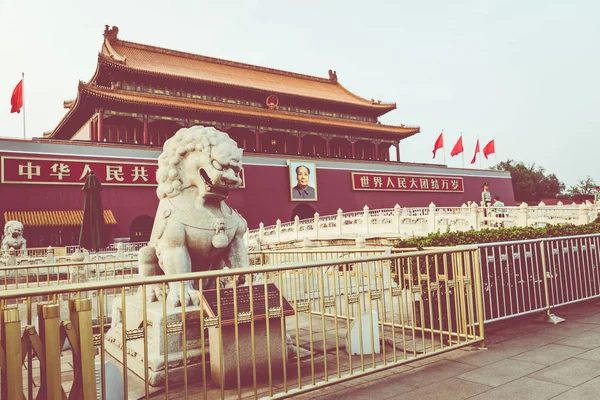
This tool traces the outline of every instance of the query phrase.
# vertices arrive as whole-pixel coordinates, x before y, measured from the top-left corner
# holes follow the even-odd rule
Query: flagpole
[[[494,148],[495,162],[496,166],[498,164],[497,159],[497,152],[495,148],[496,146],[495,139],[495,135],[493,139],[494,141]]]
[[[23,122],[23,138],[26,139],[26,127],[25,110],[24,91],[24,72],[22,72],[22,76],[21,93],[22,100]]]
[[[463,151],[461,152],[462,156],[462,166],[463,170],[465,168],[464,159],[464,142],[462,146],[463,147]],[[462,131],[461,133],[461,143],[462,141]]]
[[[479,155],[479,159],[480,169],[482,169],[482,161],[481,148],[481,144],[479,140],[479,134],[478,137],[478,142],[479,146],[477,147],[479,147],[478,151]]]
[[[446,142],[442,141],[443,146],[442,146],[444,157],[444,165],[447,165],[446,162],[445,144],[445,143]],[[443,135],[444,131],[442,128],[442,137],[443,139]]]

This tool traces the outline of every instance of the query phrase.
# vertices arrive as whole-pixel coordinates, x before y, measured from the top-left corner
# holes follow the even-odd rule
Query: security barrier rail
[[[600,297],[600,235],[579,236],[508,242],[395,254],[386,249],[308,249],[280,252],[255,252],[250,255],[255,265],[247,268],[189,274],[172,277],[135,278],[134,260],[117,268],[117,262],[0,268],[5,290],[0,291],[2,350],[0,357],[3,391],[16,392],[10,374],[23,373],[22,389],[32,398],[39,393],[59,390],[54,383],[59,375],[64,394],[80,393],[81,363],[73,362],[73,369],[59,372],[46,354],[61,357],[61,367],[66,359],[82,357],[76,339],[69,337],[68,346],[63,344],[75,300],[89,300],[87,319],[98,354],[91,363],[96,366],[97,390],[104,399],[115,386],[126,396],[167,397],[173,396],[214,398],[253,396],[285,397],[319,388],[484,340],[484,323],[539,312],[551,323],[561,320],[551,313],[559,306]],[[48,345],[43,326],[56,326],[56,314],[64,332]],[[173,298],[161,294],[180,292],[200,305],[171,306]],[[8,362],[8,357],[16,357],[17,325],[25,369]],[[85,273],[68,274],[71,268]],[[15,279],[11,286],[6,283],[11,275]],[[55,272],[55,282],[46,278]],[[158,301],[148,301],[157,295]]]
[[[6,266],[0,267],[0,288],[5,290],[35,287],[52,286],[62,285],[70,283],[81,283],[91,281],[102,281],[126,278],[132,278],[138,274],[137,261],[131,260],[115,260],[102,262],[93,261],[44,264],[35,264],[12,266]]]
[[[274,266],[265,266],[146,278],[130,278],[17,289],[0,291],[3,329],[11,329],[11,335],[2,335],[2,388],[10,388],[9,398],[19,398],[19,387],[30,399],[36,396],[52,398],[62,391],[72,398],[96,398],[92,390],[79,392],[80,382],[90,383],[91,366],[97,366],[98,392],[103,399],[116,388],[127,398],[202,397],[206,399],[251,396],[287,397],[341,382],[432,355],[481,342],[484,337],[481,279],[476,246],[444,250],[368,256]],[[75,344],[66,349],[54,333],[50,342],[40,339],[43,346],[32,352],[17,339],[48,325],[42,304],[52,309],[54,328],[59,320],[76,319],[70,313],[76,300],[86,300],[86,343],[92,340],[98,352],[92,359]],[[111,312],[111,329],[93,329],[93,321],[105,321],[107,310]],[[19,348],[26,367],[22,369],[22,362],[5,364]],[[173,304],[180,298],[203,305]],[[70,368],[66,360],[76,358]]]
[[[488,322],[541,311],[545,311],[547,320],[561,321],[550,312],[556,307],[600,296],[600,234],[576,236],[478,245],[480,252],[485,321]]]
[[[336,260],[384,254],[390,254],[390,248],[380,247],[372,247],[360,249],[346,248],[337,249],[329,247],[330,248],[301,249],[270,251],[252,251],[248,253],[250,265],[277,265],[293,263]]]
[[[40,260],[32,260],[40,262],[20,262],[14,265],[0,265],[0,286],[5,289],[23,287],[79,282],[86,282],[90,280],[102,280],[115,279],[123,277],[132,277],[138,273],[136,253],[135,257],[121,259],[113,257],[91,261],[74,262],[70,261],[62,262],[44,262]],[[347,249],[328,249],[299,249],[291,251],[254,251],[248,253],[250,265],[270,265],[314,261],[321,261],[389,253],[389,248]]]

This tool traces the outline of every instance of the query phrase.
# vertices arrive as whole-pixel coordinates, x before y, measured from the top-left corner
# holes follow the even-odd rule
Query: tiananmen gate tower
[[[291,220],[297,215],[302,219],[312,217],[316,211],[323,216],[342,211],[360,210],[367,204],[370,208],[425,207],[432,202],[439,206],[459,206],[469,200],[479,202],[482,182],[489,182],[492,193],[501,195],[507,205],[515,204],[510,174],[500,171],[449,168],[445,166],[401,162],[400,141],[420,132],[419,126],[387,125],[378,122],[381,116],[396,109],[396,104],[361,98],[341,85],[335,71],[329,70],[328,77],[316,77],[198,55],[126,41],[119,38],[119,28],[106,26],[94,74],[88,82],[78,82],[76,99],[63,102],[67,113],[53,130],[31,140],[0,139],[1,172],[0,193],[0,213],[6,221],[16,219],[24,223],[29,247],[74,245],[77,241],[84,198],[81,189],[89,171],[93,170],[101,181],[105,221],[111,229],[109,239],[126,238],[133,242],[148,240],[158,200],[155,193],[157,161],[164,143],[180,129],[197,125],[210,126],[227,133],[244,150],[243,187],[231,194],[228,203],[245,217],[251,230],[263,222],[268,225]],[[306,166],[315,190],[314,197],[294,198],[293,188],[296,184],[296,168]]]

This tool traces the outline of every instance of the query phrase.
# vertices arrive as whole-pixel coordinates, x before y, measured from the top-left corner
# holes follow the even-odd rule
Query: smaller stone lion
[[[23,236],[23,232],[24,228],[22,223],[18,221],[13,220],[11,221],[7,221],[4,227],[4,234],[2,240],[2,250],[7,251],[11,249],[18,250],[26,250],[26,240]]]

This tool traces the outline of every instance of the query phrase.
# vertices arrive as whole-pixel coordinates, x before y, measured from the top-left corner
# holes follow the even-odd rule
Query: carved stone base
[[[252,346],[251,323],[238,324],[238,344],[240,371],[240,380],[242,384],[253,382],[253,364],[256,365],[257,382],[268,380],[269,366],[268,348],[270,352],[271,374],[274,379],[282,376],[283,364],[287,361],[288,347],[286,338],[282,338],[281,322],[279,318],[269,319],[269,341],[267,341],[267,325],[265,320],[258,320],[254,322],[254,364],[252,357]],[[210,349],[214,356],[210,361],[212,383],[217,386],[223,384],[226,389],[237,387],[237,361],[234,325],[222,326],[220,333],[218,327],[209,327]],[[219,350],[223,350],[222,365],[219,361]],[[219,341],[220,336],[222,340],[221,349],[219,349]]]
[[[163,386],[166,378],[165,367],[165,343],[164,339],[166,326],[166,340],[169,382],[179,382],[184,380],[183,336],[181,308],[166,308],[166,321],[163,317],[163,306],[161,302],[147,303],[146,315],[147,319],[148,384],[152,386]],[[144,337],[142,317],[143,313],[141,299],[136,296],[127,296],[125,312],[126,346],[126,356],[127,368],[143,379],[145,378],[144,369]],[[200,308],[188,306],[185,313],[186,325],[186,367],[188,379],[201,379],[202,369],[202,346],[200,342]],[[106,349],[111,356],[123,363],[123,344],[122,335],[123,323],[122,300],[118,295],[113,301],[111,329],[106,333],[105,340]],[[209,356],[208,345],[206,348],[205,357],[208,364]],[[206,369],[207,377],[210,372]]]

